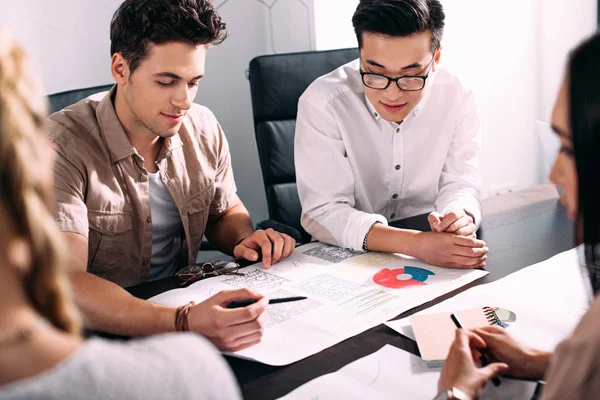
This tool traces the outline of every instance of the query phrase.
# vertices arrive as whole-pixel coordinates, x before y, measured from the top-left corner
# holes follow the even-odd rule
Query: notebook
[[[422,359],[426,362],[429,367],[437,367],[441,366],[446,358],[455,336],[456,327],[450,317],[453,312],[443,312],[443,313],[412,315],[410,321]],[[496,325],[503,326],[495,310],[489,307],[471,309],[455,311],[454,312],[462,323],[464,328],[468,329],[480,327],[488,325]]]

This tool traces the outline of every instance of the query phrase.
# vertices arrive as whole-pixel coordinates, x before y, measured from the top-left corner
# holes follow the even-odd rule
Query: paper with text
[[[306,296],[309,300],[269,305],[266,326],[262,342],[256,346],[231,354],[239,357],[252,359],[269,365],[286,365],[307,357],[424,303],[465,285],[487,274],[480,270],[462,270],[438,268],[412,258],[392,254],[370,253],[358,253],[319,243],[312,243],[300,247],[287,259],[266,270],[257,265],[243,269],[244,276],[227,275],[210,278],[197,282],[186,288],[170,290],[148,300],[176,307],[191,301],[199,302],[221,291],[247,287],[270,298],[293,296]]]

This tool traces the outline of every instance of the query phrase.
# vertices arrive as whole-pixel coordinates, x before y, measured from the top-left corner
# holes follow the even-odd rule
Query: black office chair
[[[104,85],[79,89],[76,89],[49,95],[48,98],[50,106],[50,113],[56,112],[96,93],[107,91],[111,89],[113,85]]]
[[[332,71],[340,66],[358,58],[358,48],[325,51],[316,51],[269,55],[257,57],[250,61],[249,75],[256,139],[266,195],[270,221],[258,224],[265,228],[271,227],[272,221],[289,226],[296,230],[301,243],[310,242],[311,236],[300,226],[301,208],[296,183],[294,160],[294,147],[295,125],[299,97],[315,79]]]

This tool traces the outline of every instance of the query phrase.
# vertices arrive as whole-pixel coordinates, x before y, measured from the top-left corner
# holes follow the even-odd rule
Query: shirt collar
[[[115,110],[113,101],[118,85],[114,85],[104,98],[101,100],[96,109],[96,117],[100,127],[101,135],[104,137],[110,156],[112,163],[117,162],[132,155],[137,153],[124,130]],[[170,156],[173,151],[183,145],[178,132],[176,135],[165,139],[157,161]]]
[[[370,113],[374,118],[377,121],[381,119],[381,117],[365,94],[365,102],[368,109]],[[405,120],[409,119],[418,115],[422,107],[423,101],[426,98],[423,98],[421,102],[417,105],[405,119]],[[393,125],[391,126],[396,127],[399,125],[398,123],[393,121],[388,121]]]

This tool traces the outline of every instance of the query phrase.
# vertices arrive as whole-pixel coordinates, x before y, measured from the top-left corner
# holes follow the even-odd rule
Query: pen
[[[258,300],[252,299],[245,300],[239,300],[233,301],[227,304],[226,308],[239,308],[248,306],[255,303]],[[299,296],[294,297],[290,297],[270,299],[268,304],[274,304],[304,300],[308,297]]]
[[[484,353],[485,349],[481,349],[480,362],[483,367],[487,366],[489,364],[489,360],[488,359]],[[455,314],[451,313],[450,317],[458,329],[464,329],[458,318]],[[492,381],[495,386],[499,386],[501,383],[499,377],[495,377],[491,379],[493,380]]]

